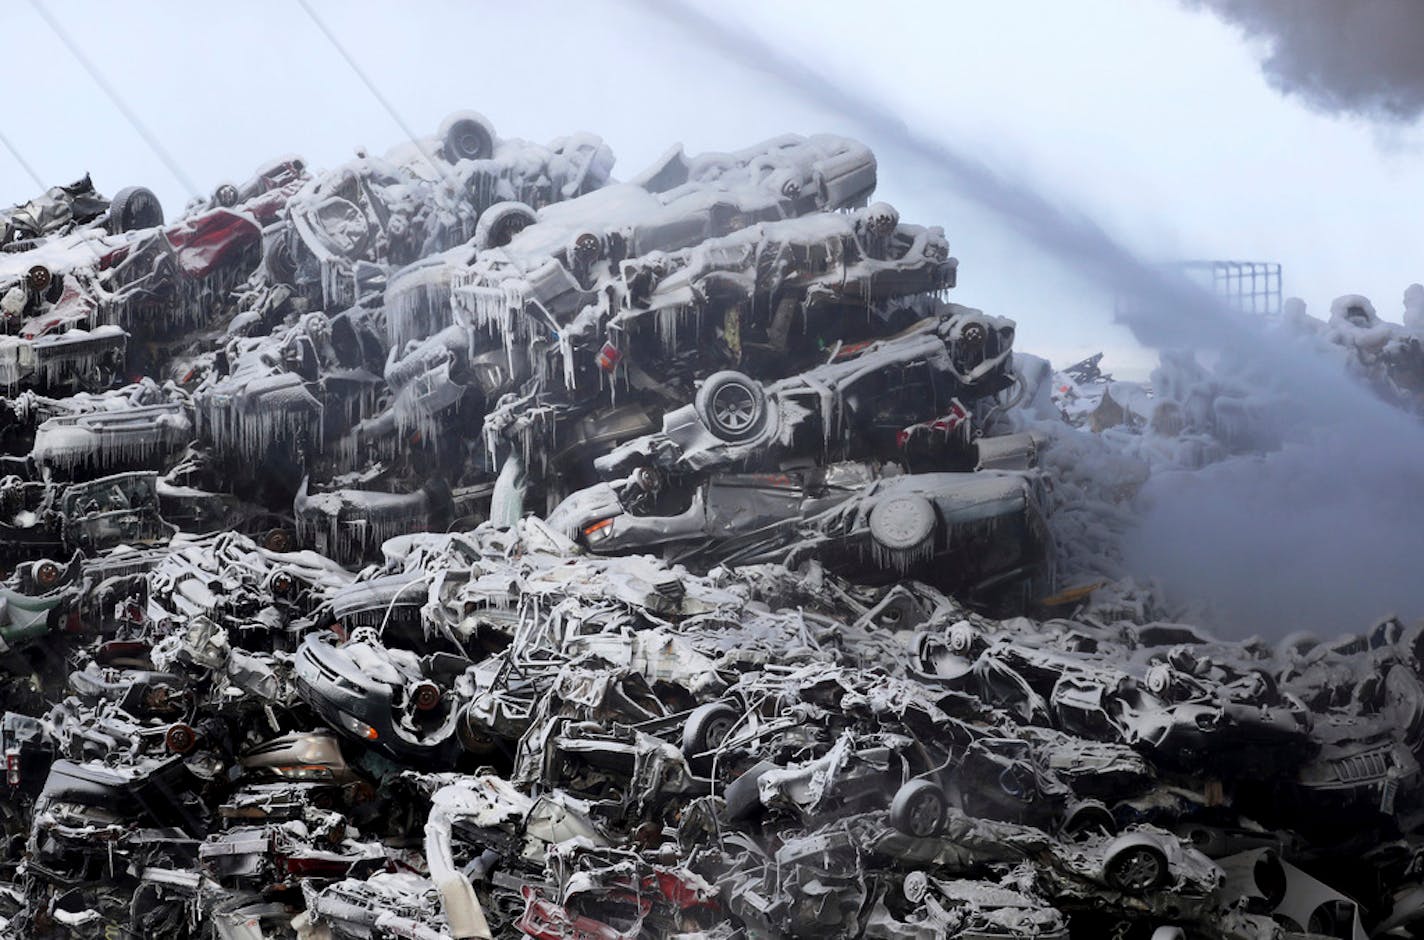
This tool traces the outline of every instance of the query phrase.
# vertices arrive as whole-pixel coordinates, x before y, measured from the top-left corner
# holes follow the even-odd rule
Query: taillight
[[[590,543],[608,538],[612,534],[614,518],[610,517],[587,526],[582,530],[586,541]]]
[[[272,768],[273,773],[285,779],[300,781],[326,781],[335,778],[331,768],[324,765],[310,764],[302,765],[285,765]]]
[[[614,344],[606,341],[598,353],[596,361],[599,368],[606,372],[614,372],[623,355]]]
[[[351,733],[360,738],[373,741],[378,738],[378,733],[375,728],[344,712],[338,712],[337,715],[341,725]]]
[[[7,784],[12,787],[20,786],[21,778],[21,769],[20,756],[17,750],[12,749],[6,752],[5,760]]]

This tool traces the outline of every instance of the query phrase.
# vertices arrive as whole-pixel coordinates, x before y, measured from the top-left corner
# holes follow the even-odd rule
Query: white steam
[[[893,149],[913,159],[960,196],[992,212],[1030,243],[1113,290],[1142,300],[1127,323],[1141,342],[1160,348],[1229,350],[1245,359],[1288,399],[1294,427],[1281,430],[1291,445],[1280,453],[1250,462],[1232,461],[1179,485],[1167,477],[1148,487],[1151,508],[1132,538],[1128,565],[1213,604],[1221,618],[1239,631],[1280,635],[1305,622],[1326,633],[1358,629],[1385,612],[1424,616],[1424,580],[1414,570],[1417,547],[1424,547],[1424,434],[1416,420],[1384,404],[1309,347],[1267,339],[1257,323],[1229,309],[1192,283],[1143,262],[1085,215],[1003,177],[972,156],[904,126],[883,103],[833,81],[748,32],[732,28],[681,3],[638,0],[648,13],[668,19],[745,67],[765,73],[816,105],[852,118],[864,128],[873,147]]]

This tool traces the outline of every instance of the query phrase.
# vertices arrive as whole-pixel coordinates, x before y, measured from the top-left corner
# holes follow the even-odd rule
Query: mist
[[[742,66],[759,71],[812,103],[851,119],[864,128],[871,148],[897,151],[917,164],[929,181],[988,211],[1029,244],[1110,290],[1140,299],[1126,324],[1142,344],[1160,349],[1228,350],[1252,364],[1288,402],[1290,426],[1279,429],[1287,448],[1259,458],[1237,458],[1186,479],[1175,475],[1150,482],[1141,496],[1145,512],[1126,542],[1126,566],[1136,576],[1160,579],[1170,594],[1189,593],[1212,609],[1219,629],[1277,637],[1302,627],[1328,634],[1360,630],[1383,615],[1424,616],[1424,582],[1412,570],[1413,548],[1424,540],[1424,432],[1415,419],[1383,403],[1311,348],[1266,337],[1259,322],[1241,315],[1193,284],[1144,261],[1069,201],[1003,176],[969,154],[906,126],[883,104],[781,52],[754,35],[710,18],[683,4],[637,0],[641,8],[680,26]],[[1019,339],[1031,351],[1033,337]]]
[[[1405,122],[1424,114],[1424,58],[1420,54],[1420,42],[1424,37],[1424,4],[1402,0],[1187,0],[1187,6],[1208,9],[1263,47],[1262,71],[1272,87],[1324,113],[1346,113],[1378,120]]]

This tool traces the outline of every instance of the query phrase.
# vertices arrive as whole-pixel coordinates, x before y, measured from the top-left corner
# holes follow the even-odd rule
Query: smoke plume
[[[1329,113],[1344,113],[1398,122],[1412,121],[1424,111],[1424,55],[1420,55],[1424,32],[1424,4],[1414,0],[1186,0],[1190,6],[1208,9],[1266,47],[1262,68],[1270,84],[1283,93],[1299,97],[1312,108]]]
[[[1125,321],[1142,343],[1159,348],[1234,349],[1286,393],[1305,426],[1296,428],[1297,448],[1285,459],[1263,459],[1251,473],[1203,474],[1189,494],[1166,486],[1134,539],[1140,553],[1133,567],[1172,584],[1198,589],[1234,631],[1278,636],[1304,625],[1329,633],[1360,630],[1385,613],[1424,616],[1424,587],[1414,565],[1424,508],[1424,431],[1416,420],[1378,400],[1338,366],[1297,345],[1277,343],[1254,322],[1187,280],[1146,262],[1065,201],[1008,178],[970,152],[903,124],[885,103],[833,79],[748,32],[674,0],[636,0],[642,10],[674,24],[743,67],[764,73],[791,93],[859,123],[872,146],[890,148],[909,158],[933,181],[992,214],[1034,246],[1111,289],[1143,301]],[[1302,0],[1299,8],[1325,8],[1328,3]]]

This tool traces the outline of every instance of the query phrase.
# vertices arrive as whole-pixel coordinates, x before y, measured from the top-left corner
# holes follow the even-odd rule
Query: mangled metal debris
[[[1179,465],[1261,445],[1271,403],[1169,357],[1149,388],[1110,381],[1096,355],[1061,372],[1015,349],[1015,324],[948,300],[958,272],[942,229],[911,224],[877,201],[874,155],[847,138],[784,136],[735,152],[687,156],[679,147],[625,183],[601,139],[578,133],[541,145],[499,136],[480,114],[460,112],[429,138],[322,173],[284,157],[169,221],[142,188],[103,199],[87,179],[0,213],[0,565],[0,692],[7,851],[0,877],[0,934],[26,937],[415,938],[541,937],[1229,938],[1409,936],[1424,926],[1418,838],[1424,718],[1421,628],[1389,620],[1346,640],[1226,641],[1166,617],[1150,591],[1108,575],[1109,532],[1163,439]],[[1347,297],[1321,332],[1383,396],[1409,406],[1419,391],[1419,339]]]

